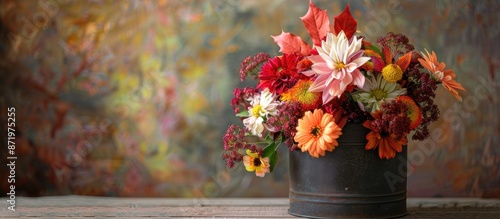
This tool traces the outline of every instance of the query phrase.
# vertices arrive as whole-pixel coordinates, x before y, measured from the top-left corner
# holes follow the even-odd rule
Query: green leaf
[[[263,151],[263,155],[264,159],[265,157],[269,158],[270,170],[270,172],[272,172],[277,162],[278,158],[277,152],[276,149],[276,144],[275,142],[271,142]]]
[[[380,52],[379,48],[374,45],[369,45],[371,46],[365,46],[365,50],[371,50],[377,53],[382,56],[383,55],[381,51]]]
[[[243,111],[241,112],[235,115],[238,117],[249,117],[249,112],[247,111]]]
[[[274,151],[274,152],[271,156],[270,158],[269,156],[270,162],[269,160],[270,166],[270,172],[273,172],[274,168],[274,167],[276,164],[278,160],[278,155],[276,151]]]
[[[269,145],[264,148],[262,155],[264,157],[268,157],[270,158],[272,154],[273,153],[275,152],[276,144],[275,142],[271,142]]]
[[[264,140],[270,144],[270,143],[274,142],[274,141],[270,135],[272,134],[268,134]]]

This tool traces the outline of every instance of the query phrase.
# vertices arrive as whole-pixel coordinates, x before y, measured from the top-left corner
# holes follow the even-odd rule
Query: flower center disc
[[[259,105],[254,106],[251,111],[251,115],[255,117],[260,117],[260,112],[262,111],[262,107],[259,103]]]
[[[385,92],[381,89],[377,88],[378,89],[374,89],[372,92],[372,96],[378,101],[379,101],[386,97],[387,93]]]
[[[280,76],[282,75],[283,69],[284,68],[280,67],[276,70],[277,75]]]
[[[260,159],[261,158],[255,158],[253,161],[254,166],[260,166],[262,163]]]
[[[433,76],[440,81],[442,81],[444,77],[444,72],[440,71],[437,71],[433,73]]]
[[[337,62],[337,69],[340,70],[345,67],[345,64],[343,62],[339,62],[338,64]]]
[[[322,131],[320,127],[315,127],[311,130],[311,134],[315,137],[316,137],[316,138],[320,136]]]

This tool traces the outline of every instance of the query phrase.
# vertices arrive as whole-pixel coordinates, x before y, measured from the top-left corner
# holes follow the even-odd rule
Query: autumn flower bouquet
[[[320,159],[326,152],[335,153],[334,149],[339,145],[337,140],[342,134],[342,129],[346,123],[355,122],[360,123],[370,131],[366,136],[367,141],[366,150],[378,150],[378,154],[381,159],[391,159],[406,146],[410,133],[413,140],[423,140],[430,136],[428,125],[439,118],[439,110],[433,99],[437,96],[435,92],[439,83],[460,101],[459,90],[466,91],[456,80],[454,70],[447,69],[445,63],[438,61],[435,52],[415,52],[407,37],[401,34],[389,33],[372,44],[357,34],[357,22],[350,13],[349,6],[335,18],[332,26],[329,21],[326,10],[321,10],[310,2],[308,12],[301,19],[312,40],[312,45],[307,44],[299,36],[285,32],[272,37],[280,48],[281,55],[273,57],[263,53],[248,57],[241,63],[240,76],[241,80],[252,77],[259,81],[255,87],[238,88],[234,89],[231,105],[237,117],[241,117],[243,126],[231,125],[223,138],[225,152],[223,156],[227,165],[232,168],[236,162],[242,161],[247,171],[255,171],[256,175],[262,177],[267,173],[272,172],[277,160],[277,148],[281,145],[285,145],[292,151],[308,152],[312,156]]]

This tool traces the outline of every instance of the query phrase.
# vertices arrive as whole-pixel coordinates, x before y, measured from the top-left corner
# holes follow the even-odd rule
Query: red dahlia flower
[[[306,78],[305,76],[298,73],[297,66],[298,62],[301,60],[302,56],[297,55],[293,54],[283,54],[283,56],[274,57],[264,64],[261,71],[259,75],[259,83],[257,86],[257,88],[262,90],[268,87],[271,92],[279,95],[295,85],[298,80],[302,78]]]

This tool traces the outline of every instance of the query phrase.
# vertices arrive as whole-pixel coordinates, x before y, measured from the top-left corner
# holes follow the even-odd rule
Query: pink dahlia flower
[[[362,39],[352,38],[351,43],[342,30],[337,36],[336,36],[331,33],[327,33],[326,41],[322,41],[321,47],[315,46],[316,49],[319,55],[314,55],[307,58],[313,62],[312,69],[302,73],[308,76],[316,76],[315,81],[308,91],[315,92],[323,92],[322,97],[323,104],[326,104],[335,97],[340,97],[347,87],[349,85],[353,84],[362,89],[365,81],[365,78],[358,68],[371,59],[368,57],[363,57],[364,52],[361,48],[362,43]]]

